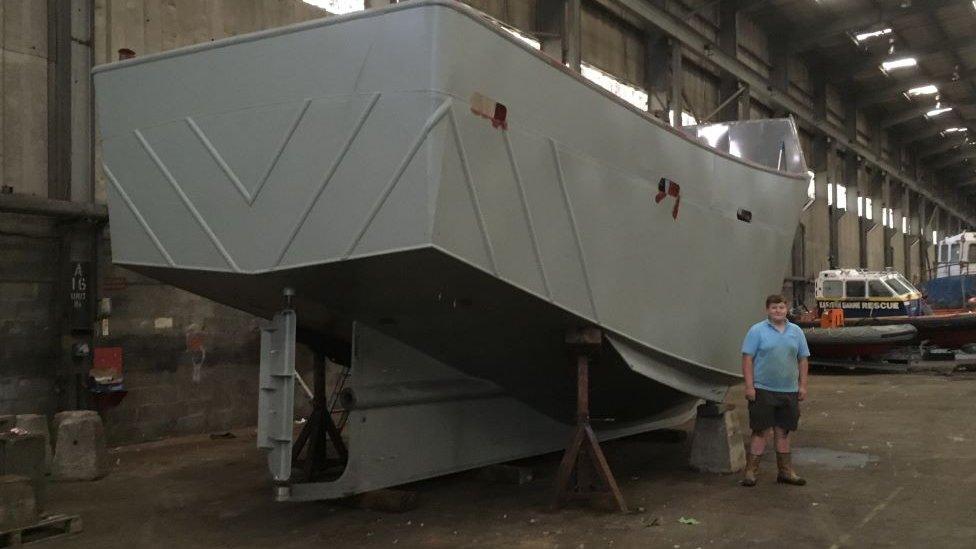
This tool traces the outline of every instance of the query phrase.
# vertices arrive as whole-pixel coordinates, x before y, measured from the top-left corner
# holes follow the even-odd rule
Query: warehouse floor
[[[736,486],[737,477],[699,474],[687,470],[688,442],[664,442],[661,437],[638,437],[605,445],[607,455],[635,514],[615,515],[580,509],[551,513],[544,511],[556,455],[532,460],[544,477],[522,486],[491,484],[466,473],[417,484],[420,508],[400,514],[380,513],[328,503],[277,504],[272,501],[262,456],[254,446],[253,430],[237,432],[235,439],[211,440],[209,436],[184,438],[112,450],[113,473],[99,482],[52,485],[49,511],[81,514],[85,531],[73,538],[56,542],[59,547],[96,548],[119,547],[384,547],[392,545],[430,547],[482,546],[517,547],[784,547],[972,547],[976,534],[976,428],[976,373],[946,377],[930,375],[814,375],[798,438],[797,469],[811,481],[805,488],[775,485],[773,460],[765,461],[760,485],[752,490]],[[698,524],[681,524],[681,517],[696,519]]]

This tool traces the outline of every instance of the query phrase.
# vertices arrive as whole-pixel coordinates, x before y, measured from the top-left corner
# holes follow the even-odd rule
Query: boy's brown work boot
[[[792,469],[791,460],[791,455],[789,452],[783,453],[777,452],[777,463],[778,469],[777,482],[791,485],[802,486],[806,484],[806,480],[797,475]]]
[[[744,472],[744,477],[740,484],[746,487],[752,487],[756,485],[757,475],[760,462],[762,455],[756,455],[749,453],[747,456],[747,463]]]

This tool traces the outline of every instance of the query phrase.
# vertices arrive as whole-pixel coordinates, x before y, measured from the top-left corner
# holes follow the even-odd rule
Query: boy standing
[[[774,435],[778,469],[777,482],[794,485],[805,485],[806,481],[792,470],[789,434],[797,429],[800,414],[799,401],[805,400],[807,393],[808,365],[809,348],[801,328],[787,320],[787,305],[782,295],[770,295],[766,300],[767,319],[757,323],[749,329],[742,346],[742,367],[749,412],[751,435],[747,463],[742,486],[755,486],[759,464],[769,437]]]

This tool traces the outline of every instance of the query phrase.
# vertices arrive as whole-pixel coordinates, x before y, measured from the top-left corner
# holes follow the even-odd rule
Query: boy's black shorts
[[[787,431],[793,431],[797,429],[800,415],[798,393],[794,392],[777,392],[756,388],[756,399],[748,403],[750,427],[754,431],[761,431],[773,427],[778,427]]]

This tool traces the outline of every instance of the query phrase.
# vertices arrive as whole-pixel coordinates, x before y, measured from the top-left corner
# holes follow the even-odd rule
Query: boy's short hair
[[[776,304],[781,303],[785,304],[786,302],[785,298],[779,294],[770,294],[766,299],[766,309],[772,304]]]

